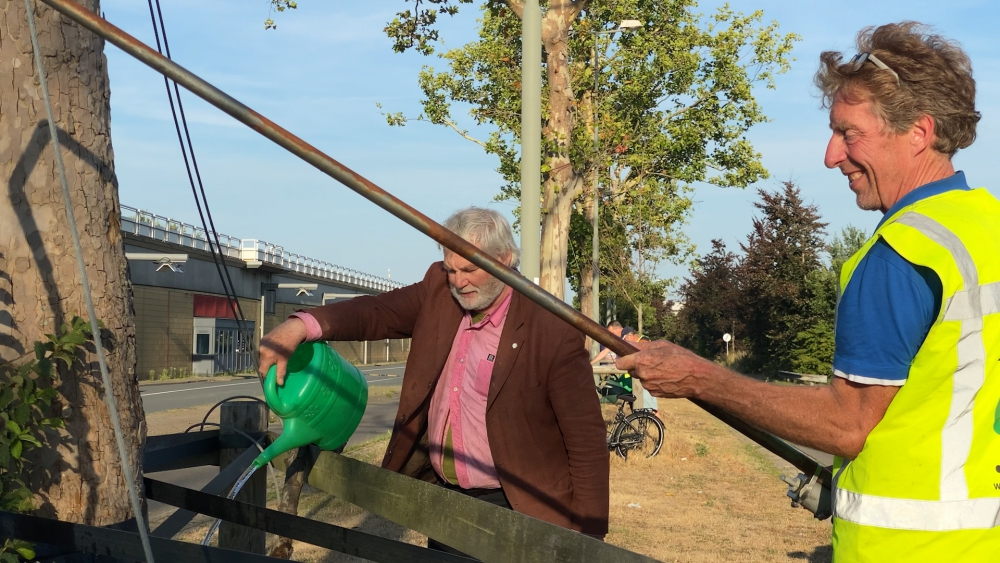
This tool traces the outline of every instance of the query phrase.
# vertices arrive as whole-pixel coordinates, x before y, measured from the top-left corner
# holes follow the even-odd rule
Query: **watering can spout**
[[[283,433],[269,446],[254,459],[253,464],[259,468],[265,466],[276,457],[288,451],[308,444],[308,441],[296,440],[294,435]]]

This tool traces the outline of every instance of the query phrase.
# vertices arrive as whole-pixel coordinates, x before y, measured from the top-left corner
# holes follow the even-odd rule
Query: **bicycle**
[[[652,409],[633,409],[633,404],[637,398],[630,393],[622,393],[617,395],[618,410],[614,418],[606,421],[607,435],[607,443],[609,451],[614,451],[622,458],[627,460],[630,452],[636,452],[647,458],[651,458],[659,453],[663,443],[665,428],[661,420],[654,414]],[[626,415],[624,411],[627,404],[631,413]],[[619,386],[608,382],[608,386]]]

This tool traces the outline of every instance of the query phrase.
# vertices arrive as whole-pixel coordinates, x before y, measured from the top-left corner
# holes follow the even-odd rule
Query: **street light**
[[[127,260],[146,261],[150,261],[157,265],[156,272],[166,269],[172,272],[183,273],[183,265],[188,259],[188,254],[141,253],[127,252],[125,255]]]
[[[593,195],[592,242],[592,299],[593,319],[600,324],[599,273],[600,269],[599,256],[599,235],[598,231],[600,194],[599,185],[599,171],[596,164],[594,168]],[[598,41],[599,35],[613,35],[614,33],[630,31],[642,27],[642,23],[638,20],[631,19],[622,21],[615,29],[594,31],[590,32],[594,35],[594,91],[592,97],[594,143],[595,155],[599,145],[597,92],[599,87],[599,76],[600,70]],[[598,342],[592,341],[592,355],[597,354]]]

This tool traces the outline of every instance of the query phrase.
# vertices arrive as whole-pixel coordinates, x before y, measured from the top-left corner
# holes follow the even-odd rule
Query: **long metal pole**
[[[593,124],[595,159],[593,185],[592,251],[592,293],[591,297],[594,322],[600,323],[600,279],[599,242],[599,223],[600,201],[599,177],[600,173],[599,127],[598,120],[599,115],[598,102],[598,96],[600,65],[599,61],[600,53],[598,42],[600,37],[600,33],[594,33],[594,89],[591,97],[593,110]],[[597,345],[596,340],[592,346],[592,356],[597,354]]]
[[[610,333],[600,325],[465,240],[311,145],[243,104],[115,26],[71,0],[40,0],[154,69],[315,167],[457,254],[467,259],[588,336],[603,344],[619,355],[628,355],[638,351],[634,346]],[[781,457],[808,475],[818,475],[819,480],[827,484],[832,481],[830,471],[802,452],[775,436],[761,430],[714,406],[695,400],[696,404],[771,452]]]
[[[540,201],[541,151],[541,13],[538,0],[525,0],[522,13],[521,150],[521,172],[520,177],[521,193],[520,222],[521,272],[528,279],[538,283],[540,274]]]

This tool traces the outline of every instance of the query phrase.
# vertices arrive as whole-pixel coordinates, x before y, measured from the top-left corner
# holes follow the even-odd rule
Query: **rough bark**
[[[287,514],[297,515],[298,507],[301,491],[312,465],[312,460],[308,446],[300,448],[290,455],[294,456],[287,466],[284,486],[281,493],[278,510]],[[291,559],[293,552],[293,540],[280,536],[269,554],[272,558]]]
[[[570,219],[573,202],[580,196],[583,185],[582,177],[573,167],[570,157],[572,135],[577,117],[575,109],[576,99],[573,91],[569,65],[568,40],[570,28],[585,3],[553,0],[542,20],[542,42],[547,55],[546,64],[549,92],[549,117],[543,130],[547,153],[544,157],[550,170],[543,183],[540,285],[555,296],[564,298]]]
[[[599,311],[594,311],[593,302],[593,262],[589,258],[581,261],[580,274],[580,289],[579,293],[580,305],[580,310],[583,315],[600,323]],[[589,197],[584,203],[584,215],[590,224],[592,224],[595,211],[594,202],[594,197]],[[585,346],[589,351],[593,344],[593,340],[588,336],[585,341]]]
[[[7,185],[5,197],[0,197],[0,361],[16,362],[32,351],[33,344],[74,316],[87,317],[68,220],[78,224],[97,316],[107,327],[103,335],[112,385],[119,409],[130,461],[128,469],[138,480],[146,428],[135,375],[135,350],[132,298],[120,229],[120,213],[110,136],[110,95],[103,41],[36,1],[36,23],[72,198],[74,216],[67,219],[22,0],[0,0],[0,157],[0,175]],[[133,516],[96,360],[91,348],[85,359],[88,369],[61,373],[56,385],[66,429],[47,434],[45,447],[34,452],[29,482],[40,515],[91,525],[109,525],[129,520]],[[99,13],[99,0],[80,0],[89,9]]]

